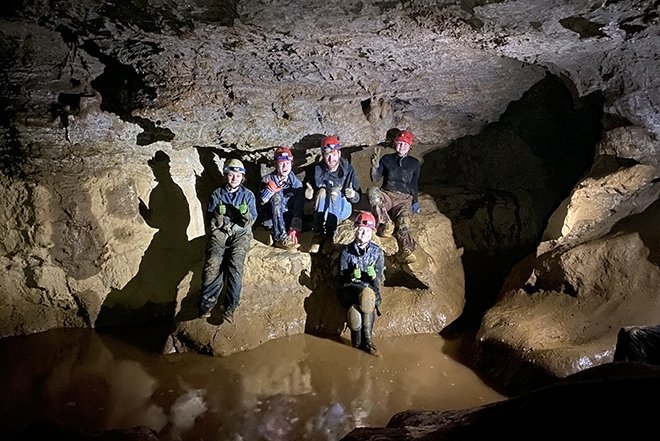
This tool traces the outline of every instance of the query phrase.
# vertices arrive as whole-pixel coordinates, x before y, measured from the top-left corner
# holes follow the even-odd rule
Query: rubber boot
[[[362,315],[363,324],[362,322],[363,343],[361,348],[366,352],[372,355],[380,357],[380,355],[377,350],[373,342],[372,337],[372,333],[375,320],[375,311],[367,314]]]
[[[351,343],[354,348],[361,348],[362,342],[362,331],[360,330],[356,331],[350,330],[351,336]]]

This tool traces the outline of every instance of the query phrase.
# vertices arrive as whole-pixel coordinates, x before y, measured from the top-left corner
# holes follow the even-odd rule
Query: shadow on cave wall
[[[425,154],[420,177],[420,190],[433,196],[440,211],[451,219],[456,245],[464,248],[463,261],[466,286],[466,304],[462,316],[444,330],[444,334],[466,329],[476,329],[485,311],[494,304],[505,277],[515,263],[533,251],[539,243],[549,217],[593,163],[595,147],[602,134],[602,97],[598,92],[575,100],[561,79],[548,73],[545,78],[528,90],[519,101],[511,102],[499,121],[487,125],[481,134],[460,138],[445,148]]]
[[[157,184],[152,190],[147,203],[140,200],[139,210],[146,223],[153,228],[158,229],[143,256],[137,274],[121,289],[114,289],[108,294],[95,323],[97,328],[128,323],[135,324],[144,323],[154,319],[170,320],[174,317],[178,287],[191,272],[193,274],[189,283],[192,287],[199,279],[200,261],[205,243],[205,235],[189,241],[186,233],[190,220],[189,206],[182,189],[174,182],[170,173],[170,157],[159,150],[149,162]]]

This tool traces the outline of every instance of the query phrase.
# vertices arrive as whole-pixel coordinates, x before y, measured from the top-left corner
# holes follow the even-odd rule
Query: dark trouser
[[[416,250],[416,243],[412,237],[410,231],[412,215],[412,195],[407,195],[402,193],[380,190],[380,203],[372,207],[379,225],[394,221],[395,229],[394,234],[400,247],[405,250],[412,252]]]
[[[287,237],[289,228],[293,228],[299,231],[303,228],[300,221],[297,217],[294,220],[290,205],[292,202],[292,197],[286,197],[279,191],[272,196],[267,206],[270,211],[270,221],[272,228],[272,232],[271,234],[274,241],[279,241],[283,240]]]
[[[341,188],[335,188],[331,189],[321,188],[317,193],[315,201],[314,231],[319,234],[323,234],[328,238],[332,239],[336,231],[338,224],[349,218],[352,213],[352,205],[341,192]]]
[[[228,310],[234,310],[239,304],[245,258],[253,236],[250,229],[234,227],[229,235],[219,229],[213,230],[206,251],[206,260],[202,276],[200,310],[209,311],[217,304],[224,285],[224,278],[227,277],[227,289],[224,304]]]
[[[365,285],[357,284],[351,284],[338,289],[338,300],[348,311],[348,324],[351,331],[351,342],[354,347],[361,348],[365,346],[373,346],[372,334],[376,316],[375,307],[381,303],[381,299],[380,294]],[[352,317],[352,314],[357,314],[359,317]],[[365,296],[368,291],[370,294]]]

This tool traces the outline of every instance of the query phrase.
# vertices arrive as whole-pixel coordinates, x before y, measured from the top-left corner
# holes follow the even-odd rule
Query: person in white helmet
[[[221,315],[225,321],[232,322],[234,311],[239,305],[245,257],[250,247],[253,236],[252,227],[257,217],[256,199],[252,191],[243,186],[245,178],[245,167],[239,159],[231,159],[225,164],[223,172],[226,183],[212,192],[207,210],[210,217],[211,230],[206,252],[206,261],[203,269],[200,302],[200,317],[207,318],[211,316],[211,311],[219,301],[226,279],[227,289],[223,298]]]
[[[380,288],[384,280],[384,252],[378,245],[372,242],[373,235],[376,229],[376,221],[374,215],[369,212],[361,211],[354,220],[355,232],[355,240],[341,249],[339,260],[339,273],[340,281],[337,293],[339,302],[347,309],[347,322],[351,332],[351,340],[352,346],[361,349],[370,354],[380,356],[373,342],[372,334],[376,316],[381,300]]]

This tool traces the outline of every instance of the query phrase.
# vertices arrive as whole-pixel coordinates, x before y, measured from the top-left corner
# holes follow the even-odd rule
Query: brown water
[[[275,340],[250,351],[220,358],[191,353],[160,355],[154,342],[146,343],[147,332],[136,330],[134,334],[113,335],[87,330],[54,330],[30,336],[0,339],[0,425],[0,433],[13,435],[32,421],[45,417],[66,425],[85,429],[122,428],[144,425],[157,430],[161,440],[338,440],[357,426],[384,426],[395,413],[406,409],[439,410],[472,407],[506,398],[484,384],[470,368],[460,362],[461,340],[446,341],[436,333],[375,340],[383,357],[377,358],[352,348],[347,343],[308,335],[301,335]]]

